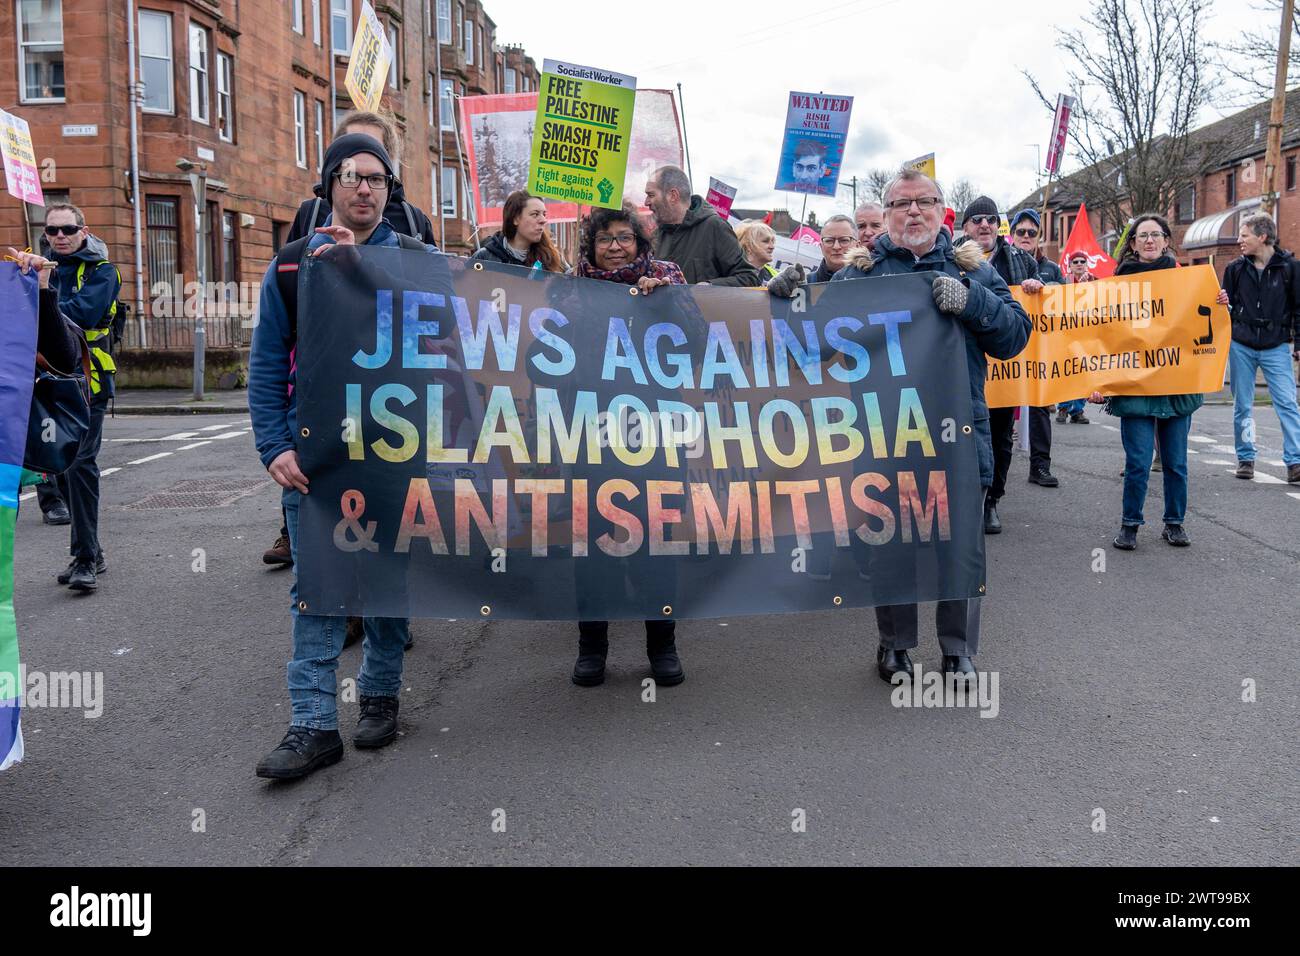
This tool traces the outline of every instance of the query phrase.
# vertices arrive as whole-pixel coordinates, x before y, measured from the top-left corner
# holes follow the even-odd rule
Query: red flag
[[[1063,248],[1060,264],[1063,273],[1069,275],[1069,256],[1075,252],[1082,251],[1088,255],[1088,272],[1099,279],[1113,276],[1117,263],[1101,249],[1096,240],[1087,214],[1086,205],[1081,203],[1075,223]]]
[[[768,211],[761,222],[770,226],[773,219],[774,211]]]

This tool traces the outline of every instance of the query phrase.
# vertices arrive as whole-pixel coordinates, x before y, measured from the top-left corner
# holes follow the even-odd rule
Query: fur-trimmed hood
[[[945,245],[949,247],[944,253],[951,256],[959,268],[966,271],[973,271],[986,261],[977,243],[961,242],[954,246],[942,230],[936,240],[936,246]],[[858,247],[852,251],[846,263],[847,267],[857,268],[863,272],[868,272],[880,257],[874,254],[870,248]],[[885,234],[875,240],[877,248],[887,255],[893,250],[898,249]]]

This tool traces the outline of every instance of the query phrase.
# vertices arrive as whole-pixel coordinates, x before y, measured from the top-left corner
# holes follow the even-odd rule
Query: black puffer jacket
[[[689,284],[706,281],[714,285],[751,287],[760,285],[758,272],[747,260],[730,225],[718,215],[714,208],[697,195],[693,195],[682,222],[678,224],[659,224],[654,239],[654,258],[676,263],[681,268]]]
[[[532,265],[523,258],[512,255],[503,234],[498,232],[487,239],[482,246],[471,256],[471,260],[481,260],[497,262],[502,264],[526,267]]]
[[[1251,259],[1242,255],[1225,268],[1223,287],[1229,298],[1233,341],[1256,350],[1264,350],[1291,343],[1300,349],[1300,272],[1290,252],[1278,249],[1261,272]]]

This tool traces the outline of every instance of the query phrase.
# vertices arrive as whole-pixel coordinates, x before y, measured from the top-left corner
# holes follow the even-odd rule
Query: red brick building
[[[1190,135],[1216,147],[1219,159],[1211,170],[1186,187],[1166,214],[1174,234],[1173,243],[1179,261],[1185,264],[1212,263],[1221,278],[1226,265],[1239,254],[1237,238],[1242,218],[1260,210],[1270,101],[1265,101],[1200,129]],[[1274,214],[1278,224],[1280,246],[1300,251],[1300,179],[1296,170],[1300,155],[1300,88],[1288,93],[1283,125],[1282,156],[1277,185],[1280,196]],[[1057,258],[1078,216],[1082,197],[1080,173],[1064,177],[1053,188],[1044,225],[1046,254]],[[1125,224],[1109,221],[1100,211],[1089,208],[1088,215],[1095,235],[1107,251],[1112,252]],[[1013,206],[1013,211],[1030,206],[1041,209],[1044,189],[1039,189]]]
[[[15,54],[0,71],[0,106],[29,122],[47,201],[65,199],[83,208],[92,232],[104,240],[123,277],[122,298],[134,307],[128,345],[189,349],[193,321],[173,314],[179,298],[166,294],[178,275],[193,283],[201,249],[209,281],[235,284],[221,289],[207,323],[209,347],[240,347],[250,340],[248,313],[268,261],[282,242],[301,200],[309,198],[336,121],[353,107],[343,84],[362,0],[19,0],[0,4],[0,48]],[[538,68],[519,46],[498,47],[495,25],[477,0],[378,0],[373,5],[396,51],[381,109],[391,112],[401,133],[400,175],[409,201],[429,213],[441,247],[463,255],[475,247],[457,133],[456,97],[537,88]],[[44,209],[30,206],[0,198],[0,245],[36,246]],[[189,176],[176,166],[181,158],[206,165],[208,233],[200,239]],[[137,47],[136,132],[133,136],[129,45]],[[133,156],[138,167],[138,240],[133,192]],[[128,9],[136,13],[135,37],[129,36]]]

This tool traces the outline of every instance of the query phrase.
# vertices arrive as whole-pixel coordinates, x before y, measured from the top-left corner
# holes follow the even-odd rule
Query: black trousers
[[[975,656],[978,652],[980,629],[980,598],[938,601],[936,611],[936,625],[938,640],[944,656]],[[881,645],[886,648],[896,650],[912,649],[918,646],[918,604],[890,606],[877,606],[875,610]]]
[[[47,513],[53,508],[60,504],[67,505],[59,490],[58,481],[58,476],[54,476],[53,480],[40,483],[36,487],[37,500],[42,513]]]
[[[671,619],[645,620],[646,637],[648,641],[656,640],[665,641],[674,639],[675,631],[675,621]],[[589,640],[594,639],[607,640],[609,621],[578,621],[579,629],[581,639]]]
[[[988,502],[996,503],[1005,494],[1006,484],[1013,453],[1014,408],[992,408],[990,412],[994,465],[993,481],[988,493]],[[1030,463],[1031,471],[1050,471],[1051,429],[1051,416],[1045,408],[1031,407],[1029,411]]]
[[[100,471],[96,460],[102,443],[103,422],[108,403],[107,388],[92,399],[89,409],[89,426],[72,467],[57,479],[59,492],[68,505],[72,521],[70,551],[75,560],[94,562],[101,549],[98,537],[98,529],[100,494]]]

